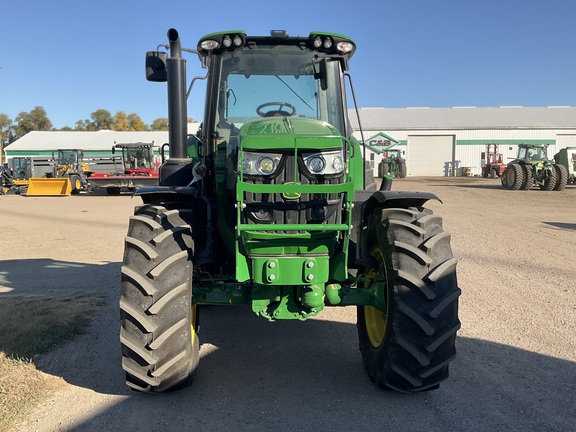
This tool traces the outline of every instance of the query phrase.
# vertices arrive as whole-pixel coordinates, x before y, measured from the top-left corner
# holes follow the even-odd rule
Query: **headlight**
[[[304,154],[303,157],[304,162],[309,172],[315,175],[330,175],[339,174],[344,171],[343,153],[341,150],[335,151],[310,154]]]
[[[217,49],[220,45],[220,43],[214,40],[206,40],[201,42],[201,48],[208,51]]]
[[[268,154],[256,153],[244,151],[243,153],[242,166],[242,170],[245,175],[263,175],[268,176],[274,174],[278,168],[281,160],[281,155],[277,154]]]

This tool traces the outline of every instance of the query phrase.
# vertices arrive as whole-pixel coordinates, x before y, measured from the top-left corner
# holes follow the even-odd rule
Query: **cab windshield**
[[[58,153],[58,163],[61,164],[68,164],[73,165],[77,163],[78,161],[78,157],[79,155],[77,151],[73,151],[61,150]]]
[[[150,169],[152,166],[152,155],[150,149],[146,148],[125,148],[124,151],[124,162],[127,169]]]
[[[217,111],[215,121],[215,129],[221,139],[226,140],[248,122],[272,116],[284,116],[306,118],[324,121],[334,126],[344,135],[345,131],[340,65],[338,61],[327,61],[321,71],[325,78],[325,84],[321,85],[321,80],[314,77],[320,73],[320,60],[315,53],[297,46],[283,46],[257,46],[223,54],[220,59],[219,67],[214,70],[219,71],[218,82]]]

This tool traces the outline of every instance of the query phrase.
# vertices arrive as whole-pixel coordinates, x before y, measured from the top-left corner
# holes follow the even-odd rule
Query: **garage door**
[[[407,153],[407,171],[409,176],[448,176],[453,175],[452,172],[455,136],[408,136]]]

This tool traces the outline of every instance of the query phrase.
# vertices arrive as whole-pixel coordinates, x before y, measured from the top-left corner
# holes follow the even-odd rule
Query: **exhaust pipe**
[[[167,60],[167,74],[169,130],[170,154],[170,158],[187,158],[187,117],[186,94],[186,61],[182,57],[182,51],[178,32],[172,28],[168,30],[168,37],[170,44],[170,56]]]
[[[167,34],[169,40],[170,56],[166,61],[167,77],[168,107],[169,137],[169,146],[170,158],[161,166],[159,174],[159,182],[161,186],[187,186],[192,180],[192,170],[191,161],[188,157],[187,134],[187,109],[186,86],[186,61],[182,57],[182,51],[178,32],[171,27]]]

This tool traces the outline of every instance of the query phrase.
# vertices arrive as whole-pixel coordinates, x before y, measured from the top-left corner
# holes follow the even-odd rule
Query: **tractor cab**
[[[60,149],[57,151],[56,164],[53,172],[54,177],[66,177],[72,175],[76,175],[82,177],[89,177],[91,174],[91,170],[88,164],[83,161],[84,154],[82,150],[74,149]]]
[[[114,155],[119,148],[122,154],[123,165],[125,174],[136,175],[147,175],[153,171],[154,167],[154,162],[153,143],[137,143],[116,143],[112,149]]]
[[[548,160],[547,155],[547,146],[545,145],[519,144],[518,148],[518,152],[517,159],[527,161],[539,161]]]
[[[537,148],[527,149],[527,159],[534,160],[540,160],[547,159],[546,148],[544,147],[539,147],[541,148],[535,147]]]
[[[402,151],[399,149],[389,149],[382,153],[383,160],[384,159],[401,159],[402,157]]]
[[[12,174],[13,180],[18,181],[24,181],[29,180],[32,175],[32,166],[30,158],[22,157],[13,157],[12,160]]]

